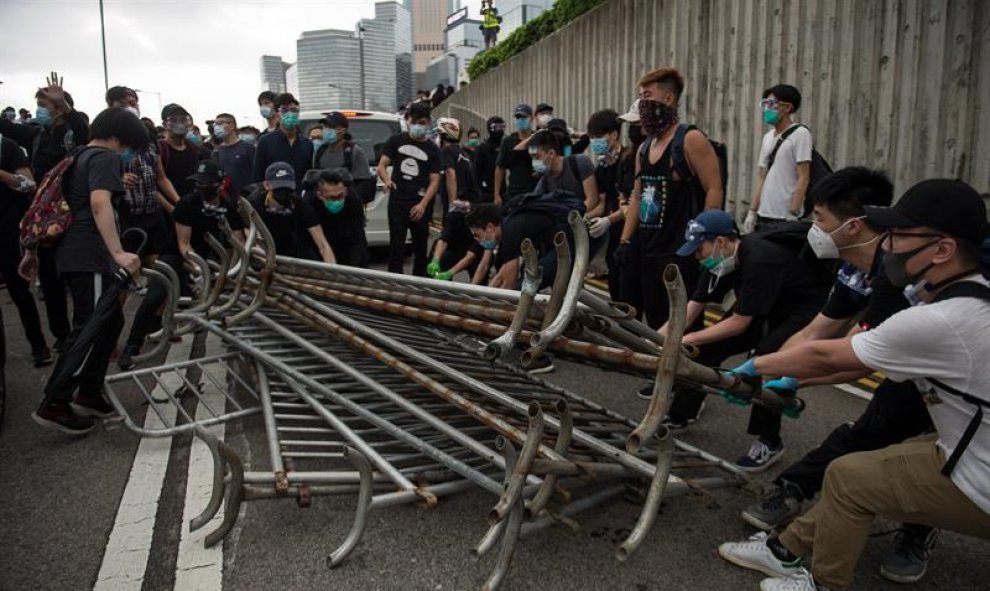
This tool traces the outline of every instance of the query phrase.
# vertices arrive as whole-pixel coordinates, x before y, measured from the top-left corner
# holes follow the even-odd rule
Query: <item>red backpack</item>
[[[24,249],[34,250],[40,247],[50,247],[57,243],[72,223],[73,215],[63,193],[63,182],[82,150],[79,150],[65,157],[45,175],[35,194],[34,199],[20,222],[20,244]]]

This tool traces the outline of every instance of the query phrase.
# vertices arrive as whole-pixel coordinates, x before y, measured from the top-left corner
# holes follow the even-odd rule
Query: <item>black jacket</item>
[[[63,121],[48,128],[33,124],[16,124],[0,117],[0,134],[15,140],[27,151],[31,164],[32,172],[37,182],[75,147],[86,145],[89,140],[89,127],[85,115],[74,110],[65,116]]]

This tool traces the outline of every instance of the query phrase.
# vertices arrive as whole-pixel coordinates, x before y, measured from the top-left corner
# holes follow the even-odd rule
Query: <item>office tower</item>
[[[276,93],[285,92],[287,87],[286,78],[286,70],[289,65],[284,62],[280,56],[263,55],[260,59],[261,86],[262,90],[269,90]]]
[[[496,0],[494,5],[498,10],[503,19],[499,36],[500,41],[506,39],[514,30],[533,19],[552,6],[554,0]]]
[[[298,87],[298,98],[302,110],[327,110],[333,108],[360,108],[359,40],[353,31],[328,29],[326,30],[304,31],[297,41],[297,58],[295,76]]]
[[[447,17],[460,7],[460,0],[405,0],[404,5],[412,17],[413,69],[417,88],[425,87],[425,72],[431,60],[442,53],[444,49],[444,33]]]

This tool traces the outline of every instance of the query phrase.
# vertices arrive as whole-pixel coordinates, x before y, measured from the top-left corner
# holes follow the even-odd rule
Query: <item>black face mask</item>
[[[493,145],[500,145],[504,137],[504,131],[499,131],[495,132],[491,132],[488,139],[488,142]]]
[[[273,190],[273,196],[276,202],[285,207],[291,206],[295,193],[293,189],[289,188],[282,188]]]
[[[896,287],[907,287],[905,286],[916,284],[924,274],[934,266],[933,262],[923,267],[918,273],[908,274],[906,269],[906,265],[909,260],[926,249],[937,243],[940,239],[935,240],[911,250],[901,253],[895,253],[887,252],[884,256],[883,264],[885,273],[890,283]]]
[[[628,136],[631,143],[633,147],[638,147],[646,138],[642,131],[641,127],[637,125],[629,126],[628,132]]]
[[[219,191],[219,185],[214,185],[196,185],[195,189],[203,198],[208,200],[212,199],[216,197]]]

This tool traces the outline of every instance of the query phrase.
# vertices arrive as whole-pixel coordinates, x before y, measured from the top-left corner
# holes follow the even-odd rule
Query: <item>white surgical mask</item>
[[[860,220],[865,219],[865,215],[855,218],[851,218],[831,232],[827,232],[821,228],[816,224],[812,224],[807,236],[807,240],[815,255],[820,259],[835,259],[840,257],[840,251],[866,245],[875,241],[880,237],[877,237],[865,242],[839,247],[838,247],[833,238],[834,234],[843,228],[854,220]]]
[[[140,118],[140,112],[138,108],[133,106],[126,106],[125,110],[135,115],[135,116]]]
[[[551,114],[540,114],[537,118],[538,124],[542,127],[546,127],[553,118]]]

